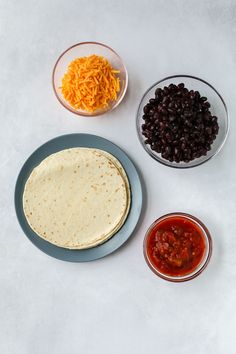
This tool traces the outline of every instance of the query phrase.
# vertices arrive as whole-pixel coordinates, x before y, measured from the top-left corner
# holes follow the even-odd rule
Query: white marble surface
[[[236,345],[235,329],[236,323],[236,228],[235,221],[236,205],[235,201],[236,179],[236,112],[235,89],[236,67],[236,2],[224,0],[179,1],[146,1],[18,0],[12,1],[0,0],[0,68],[1,72],[0,93],[1,100],[0,109],[1,124],[0,137],[0,213],[1,217],[0,246],[0,354],[91,354],[133,354],[159,353],[170,354],[234,354]],[[21,166],[34,149],[55,136],[73,132],[86,132],[98,134],[112,140],[127,151],[141,171],[146,184],[147,202],[136,234],[127,244],[114,254],[98,261],[85,264],[74,264],[58,261],[43,254],[28,241],[18,225],[14,211],[13,196],[15,181]],[[135,113],[142,93],[155,81],[167,75],[179,73],[193,74],[207,80],[215,86],[225,98],[231,119],[230,135],[222,152],[207,164],[190,170],[179,171],[162,166],[148,156],[138,142],[135,127]],[[78,118],[59,105],[52,90],[51,83],[52,68],[58,55],[71,44],[87,40],[101,41],[113,47],[124,58],[130,77],[129,91],[123,103],[112,113],[96,119]],[[168,283],[155,276],[145,264],[142,253],[142,244],[145,231],[151,222],[160,215],[177,210],[193,213],[204,221],[212,233],[214,244],[213,257],[207,270],[194,281],[181,284]]]

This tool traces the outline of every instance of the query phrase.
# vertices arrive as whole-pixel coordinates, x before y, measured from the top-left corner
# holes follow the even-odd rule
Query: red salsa
[[[159,271],[164,274],[172,276],[182,276],[191,273],[199,264],[204,256],[205,248],[205,242],[203,233],[198,225],[192,221],[184,217],[175,216],[158,222],[149,233],[147,237],[147,242],[146,244],[148,257],[152,265]]]

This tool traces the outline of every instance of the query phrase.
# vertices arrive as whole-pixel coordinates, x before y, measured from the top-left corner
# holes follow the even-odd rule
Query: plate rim
[[[100,259],[113,253],[121,247],[131,238],[134,233],[141,216],[143,205],[143,188],[138,170],[134,163],[124,150],[111,141],[98,135],[87,133],[70,133],[57,136],[47,141],[34,150],[28,157],[23,164],[19,172],[15,182],[14,201],[15,211],[17,219],[22,231],[32,244],[45,254],[61,261],[75,262],[87,262]],[[22,197],[25,184],[32,170],[35,167],[48,156],[54,153],[74,146],[63,147],[60,149],[52,146],[61,140],[69,139],[67,144],[70,145],[70,139],[82,137],[95,140],[95,145],[99,142],[108,145],[108,150],[104,149],[104,151],[110,152],[120,161],[123,167],[123,161],[109,150],[114,148],[117,154],[122,156],[130,166],[131,171],[124,168],[127,174],[129,180],[131,192],[131,204],[129,213],[123,226],[108,240],[100,245],[88,249],[74,250],[59,247],[41,238],[34,232],[28,223],[23,212]],[[112,240],[116,238],[122,231],[125,235],[121,241],[113,245],[112,244]],[[127,231],[128,235],[124,232],[131,213],[134,220],[131,220],[130,230]],[[133,206],[133,194],[136,194],[139,201],[138,205]],[[135,189],[132,185],[132,181],[130,178],[131,173],[134,174],[133,179],[135,178]],[[78,143],[77,147],[87,147],[84,142],[80,143],[78,139]],[[99,253],[97,255],[88,255],[102,249],[105,251]],[[38,158],[40,161],[35,163],[37,154],[46,156]],[[47,152],[50,145],[54,152]],[[91,146],[93,148],[103,149],[101,147]],[[111,244],[111,246],[109,250],[109,240]],[[78,257],[79,253],[83,258]],[[77,255],[78,259],[74,256],[71,255]],[[23,180],[23,185],[21,182]]]

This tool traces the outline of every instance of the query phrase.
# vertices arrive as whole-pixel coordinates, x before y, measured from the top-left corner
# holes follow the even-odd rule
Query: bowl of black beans
[[[137,114],[137,125],[138,135],[141,143],[150,156],[159,162],[170,167],[183,168],[195,167],[207,161],[217,154],[221,149],[228,135],[228,117],[227,108],[223,99],[214,87],[205,81],[199,78],[187,75],[174,75],[166,78],[157,82],[146,91],[140,103]]]

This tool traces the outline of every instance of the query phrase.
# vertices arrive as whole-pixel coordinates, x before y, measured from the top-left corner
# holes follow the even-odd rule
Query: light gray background
[[[234,354],[236,345],[235,331],[236,275],[236,255],[235,192],[236,188],[235,129],[236,102],[235,98],[236,62],[236,1],[165,1],[134,1],[22,0],[16,1],[0,0],[0,102],[1,129],[0,134],[0,187],[1,238],[0,244],[0,354],[78,354],[145,354],[151,352],[169,354]],[[146,184],[147,202],[139,227],[134,237],[116,253],[101,260],[86,264],[74,264],[62,262],[46,256],[33,246],[23,234],[16,220],[13,202],[14,183],[21,166],[34,149],[49,139],[63,133],[86,132],[100,135],[118,144],[128,152],[141,171]],[[174,170],[158,164],[148,156],[139,144],[135,128],[135,115],[139,101],[143,93],[151,84],[167,75],[180,73],[193,74],[210,82],[225,97],[231,119],[230,135],[222,152],[207,164],[190,170]],[[55,99],[51,84],[51,74],[54,63],[60,53],[74,43],[87,40],[101,41],[113,47],[123,58],[127,66],[130,79],[129,90],[124,101],[113,113],[94,119],[80,118],[65,110]],[[213,257],[206,271],[197,279],[188,283],[172,284],[157,278],[146,266],[142,253],[142,243],[146,229],[154,219],[163,214],[171,211],[184,211],[194,214],[205,222],[212,234],[214,245]]]

